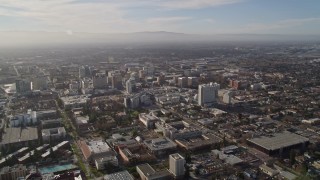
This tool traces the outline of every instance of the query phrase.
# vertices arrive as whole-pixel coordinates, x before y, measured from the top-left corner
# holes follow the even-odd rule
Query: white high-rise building
[[[132,93],[132,89],[133,83],[131,80],[132,79],[130,79],[126,81],[126,91],[129,95],[130,94]]]
[[[227,104],[231,104],[232,100],[232,98],[233,92],[229,91],[225,93],[224,92],[223,98],[223,102]]]
[[[201,107],[202,106],[206,104],[210,104],[215,102],[217,97],[218,97],[218,90],[220,89],[220,85],[216,83],[212,83],[208,84],[205,84],[199,85],[198,92],[198,103]]]
[[[176,177],[183,176],[185,173],[185,161],[184,157],[177,153],[169,155],[169,169],[172,174]]]

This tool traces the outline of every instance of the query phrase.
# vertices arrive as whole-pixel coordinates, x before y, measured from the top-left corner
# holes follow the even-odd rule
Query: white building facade
[[[169,169],[172,174],[176,177],[180,177],[184,175],[185,173],[185,161],[184,157],[177,153],[175,154],[173,154],[169,155]]]
[[[216,83],[211,83],[209,84],[205,84],[199,85],[198,90],[198,104],[201,106],[203,106],[207,104],[211,104],[215,102],[218,96],[218,90],[220,89],[220,85]]]

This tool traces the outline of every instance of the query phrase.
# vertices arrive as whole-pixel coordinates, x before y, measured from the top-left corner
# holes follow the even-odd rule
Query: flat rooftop
[[[65,128],[63,127],[56,127],[58,128],[53,128],[43,129],[42,132],[42,136],[58,135],[60,135],[64,133],[66,133]]]
[[[183,159],[184,159],[180,154],[177,153],[169,155],[176,160]]]
[[[95,153],[100,153],[107,152],[111,151],[111,149],[107,143],[102,141],[91,141],[87,143],[88,146],[91,152],[97,154]]]
[[[255,138],[248,140],[248,141],[264,148],[268,150],[276,150],[281,148],[299,144],[302,143],[308,142],[309,140],[309,139],[299,135],[286,131],[280,133],[276,133],[271,136],[263,136]]]
[[[143,165],[138,165],[137,168],[141,169],[139,170],[143,172],[143,174],[150,175],[154,174],[155,172],[155,170],[148,164],[141,164]]]
[[[62,123],[62,119],[60,118],[56,119],[51,119],[45,120],[41,120],[41,124],[44,124],[42,125],[47,124],[58,123]]]
[[[134,179],[129,172],[125,170],[126,171],[122,171],[110,174],[104,176],[104,180],[134,180]]]
[[[64,103],[66,105],[78,103],[86,103],[87,99],[88,101],[88,96],[82,95],[78,96],[72,96],[62,97],[60,98]]]
[[[214,155],[218,155],[219,159],[223,160],[227,163],[231,165],[235,165],[243,162],[243,160],[237,157],[238,156],[224,154],[223,152],[216,149],[215,149],[211,151]]]
[[[148,179],[163,179],[163,178],[171,175],[171,174],[167,169],[165,170],[160,171],[156,171],[147,163],[145,164],[144,164],[136,166],[136,168],[140,170],[147,178]]]
[[[87,124],[89,121],[89,116],[77,116],[76,118],[77,124]]]
[[[38,132],[36,127],[30,127],[22,128],[15,127],[11,128],[6,128],[6,130],[4,134],[3,135],[1,144],[9,144],[13,143],[29,141],[38,139]]]
[[[177,147],[176,143],[175,143],[171,140],[167,138],[156,138],[158,139],[146,140],[145,139],[144,143],[149,149],[153,151],[158,150],[163,150],[168,149],[175,148]]]

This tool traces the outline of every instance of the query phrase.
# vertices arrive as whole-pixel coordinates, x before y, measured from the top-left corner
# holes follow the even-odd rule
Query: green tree
[[[200,171],[199,168],[196,168],[195,171],[195,175],[200,175]]]
[[[89,117],[89,122],[92,123],[96,122],[98,120],[98,116],[96,112],[91,112],[90,116]]]
[[[133,129],[135,130],[132,130],[132,137],[134,137],[138,136],[138,132],[137,129]]]
[[[191,155],[188,151],[185,155],[186,164],[187,163],[191,163]]]
[[[305,175],[308,171],[308,168],[306,163],[302,163],[301,168],[301,174]]]
[[[129,167],[128,166],[127,171],[131,174],[137,179],[139,179],[139,175],[137,171],[136,172],[136,168],[134,165],[133,167]]]
[[[130,113],[131,118],[135,118],[134,119],[138,118],[139,114],[139,112],[138,111],[134,111]]]
[[[52,147],[50,147],[50,157],[53,159],[57,158],[56,157]]]
[[[90,112],[90,106],[88,101],[83,107],[82,111],[82,115],[88,115]]]
[[[104,164],[105,172],[106,170],[107,174],[110,174],[116,172],[119,168],[111,163],[109,162],[108,162]]]
[[[213,173],[212,178],[212,180],[215,180],[220,179],[220,174],[218,172],[214,172],[216,173]]]
[[[41,154],[40,153],[37,149],[34,149],[34,154],[32,155],[36,158],[34,159],[39,159]]]
[[[227,144],[226,137],[224,135],[222,141],[222,145],[224,148]]]
[[[237,172],[237,177],[240,179],[244,179],[245,178],[243,172]]]
[[[186,163],[185,166],[185,170],[184,179],[189,179],[190,175],[190,170],[189,165],[188,167]]]
[[[296,154],[295,150],[291,150],[290,153],[290,157],[289,158],[291,166],[292,165],[296,164],[295,163]]]
[[[59,98],[56,99],[57,105],[61,108],[63,108],[63,101]]]

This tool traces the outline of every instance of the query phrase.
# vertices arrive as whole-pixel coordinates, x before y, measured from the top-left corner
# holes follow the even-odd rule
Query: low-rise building
[[[142,114],[139,114],[139,120],[148,128],[153,128],[155,123],[155,122],[159,120],[158,118],[149,114],[144,113],[140,113]]]
[[[161,122],[157,122],[155,125],[157,128],[163,132],[164,136],[169,138],[173,140],[177,139],[181,139],[198,137],[202,135],[202,131],[194,127],[190,126],[187,122],[183,121],[176,121],[178,122],[167,123]]]
[[[116,166],[118,166],[118,160],[116,156],[107,156],[103,157],[95,158],[94,162],[96,167],[98,170],[102,170],[105,169],[107,164],[110,163]]]
[[[140,176],[141,180],[168,180],[173,179],[172,175],[171,174],[168,170],[156,171],[148,164],[144,164],[136,166],[136,169]]]
[[[61,142],[53,147],[52,146],[52,151],[55,152],[60,149],[63,148],[68,147],[70,142],[68,141],[63,141]],[[51,153],[51,148],[50,148],[46,150],[47,151],[40,156],[43,158],[48,158]]]
[[[141,106],[148,106],[152,104],[154,102],[151,99],[151,94],[150,94],[146,92],[142,92],[140,93],[125,97],[124,100],[124,104],[126,108],[130,108],[133,109],[137,108]]]
[[[104,176],[104,180],[134,180],[134,178],[129,172],[125,170],[126,171],[122,171],[110,174]]]
[[[84,106],[87,102],[88,98],[89,100],[88,96],[84,95],[79,95],[81,96],[71,96],[61,97],[61,98],[64,108],[68,109],[80,107]]]
[[[306,119],[302,120],[302,123],[306,124],[315,125],[319,125],[320,123],[320,118],[313,118],[311,119]]]
[[[36,116],[37,120],[51,119],[56,117],[57,115],[57,110],[53,109],[55,110],[50,110],[36,111]]]
[[[5,131],[2,136],[2,140],[0,144],[1,147],[7,148],[8,146],[15,147],[20,147],[27,146],[31,144],[35,144],[38,143],[38,131],[36,127],[23,127],[25,128],[18,127],[15,127],[11,128],[6,128]]]
[[[27,113],[18,115],[15,116],[10,119],[10,126],[13,127],[28,126],[33,125],[37,123],[37,115],[36,111],[34,111],[28,110]]]
[[[189,151],[195,151],[201,149],[209,148],[215,145],[217,145],[221,143],[222,141],[222,139],[212,134],[204,134],[202,135],[197,137],[191,138],[184,138],[176,139],[175,141],[179,147],[181,147]]]
[[[18,161],[20,164],[25,163],[30,159],[30,157],[34,155],[35,151],[35,150],[33,150],[23,156],[19,158],[18,157]],[[41,152],[42,152],[47,148],[49,147],[49,144],[45,144],[43,145],[38,147],[37,146],[36,151]]]
[[[41,128],[44,129],[57,128],[62,126],[62,119],[60,118],[58,119],[53,119],[45,120],[41,120]]]
[[[225,154],[225,153],[216,149],[211,151],[213,152],[212,153],[218,157],[218,158],[231,165],[234,165],[239,164],[243,162],[243,160],[237,157],[237,156]]]
[[[274,177],[275,176],[280,173],[279,172],[279,171],[268,166],[264,164],[263,164],[259,166],[259,169],[264,173],[270,176],[270,177]]]
[[[78,145],[80,148],[83,154],[85,159],[88,161],[94,162],[96,165],[97,169],[103,169],[105,164],[109,162],[110,163],[117,166],[118,164],[118,159],[116,158],[116,154],[107,143],[102,141],[103,140],[99,140],[97,141],[89,141],[91,142],[85,141],[78,141]]]
[[[134,144],[123,145],[122,147],[119,147],[119,154],[125,164],[135,163],[142,162],[148,162],[155,161],[156,159],[156,157],[152,154],[148,153],[144,146],[143,145],[138,143],[134,143]]]
[[[78,131],[82,133],[84,133],[90,131],[90,127],[92,126],[90,122],[89,124],[89,116],[77,116],[75,117],[76,121],[76,126]]]
[[[204,118],[206,119],[202,119],[198,120],[198,124],[199,122],[200,124],[205,126],[212,125],[213,124],[213,120],[212,119]]]
[[[247,140],[249,144],[250,145],[267,154],[272,155],[287,153],[293,148],[299,148],[302,150],[306,148],[309,142],[309,139],[299,135],[286,131],[279,133],[274,133],[273,135],[256,137],[251,139]]]
[[[151,152],[157,155],[161,155],[166,153],[169,152],[176,150],[177,146],[177,144],[173,142],[173,141],[168,138],[164,137],[165,138],[158,138],[150,140],[145,140],[144,143]]]
[[[12,167],[7,167],[9,166],[3,167],[0,171],[0,179],[3,180],[16,180],[20,178],[24,178],[28,173],[26,166],[19,164],[16,165]]]
[[[51,140],[61,140],[65,138],[66,134],[65,128],[63,127],[57,127],[59,128],[55,128],[43,129],[42,132],[42,140],[45,142],[49,142]]]

